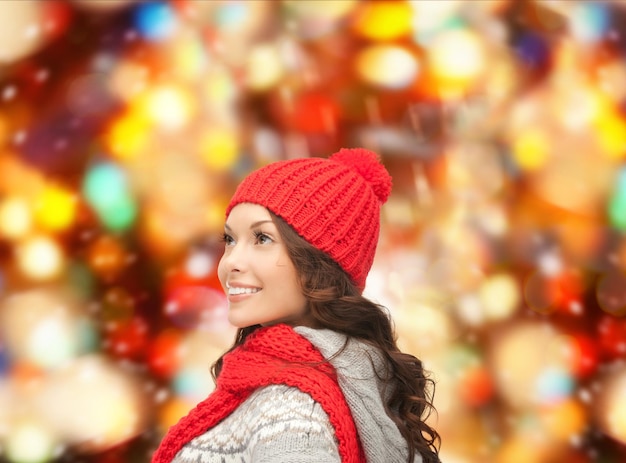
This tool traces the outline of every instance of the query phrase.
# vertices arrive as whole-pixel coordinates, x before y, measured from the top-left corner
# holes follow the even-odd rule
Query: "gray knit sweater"
[[[270,385],[257,390],[230,415],[205,433],[188,442],[175,457],[175,463],[341,463],[333,428],[325,411],[307,394],[296,388],[283,385]],[[295,331],[309,340],[336,369],[339,385],[351,410],[368,463],[402,463],[407,461],[407,449],[406,442],[393,422],[385,413],[382,395],[382,385],[376,372],[383,372],[384,364],[380,353],[366,344],[353,340],[341,351],[346,339],[344,335],[328,330],[316,330],[298,326]],[[421,463],[422,459],[418,454],[413,463]]]

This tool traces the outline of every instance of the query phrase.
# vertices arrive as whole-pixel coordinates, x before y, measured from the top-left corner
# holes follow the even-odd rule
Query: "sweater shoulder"
[[[269,385],[258,389],[253,393],[228,416],[213,428],[193,439],[182,448],[174,460],[177,463],[224,461],[230,462],[251,461],[321,461],[307,458],[320,458],[320,451],[325,461],[339,461],[337,443],[329,417],[319,404],[308,394],[294,387],[283,385]]]

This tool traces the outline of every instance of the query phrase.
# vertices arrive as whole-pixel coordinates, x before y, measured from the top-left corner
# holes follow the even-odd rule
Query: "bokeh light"
[[[414,0],[409,2],[414,12],[413,17],[416,39],[421,43],[428,43],[437,33],[442,31],[447,27],[453,26],[458,22],[458,18],[457,14],[462,5],[462,1],[458,0],[449,0],[434,2],[421,2],[418,0]]]
[[[279,82],[283,75],[285,70],[280,51],[277,47],[269,44],[262,44],[254,47],[249,53],[246,74],[246,84],[249,88],[257,91],[261,91],[269,89],[273,87]]]
[[[550,151],[549,138],[545,132],[539,128],[535,128],[518,134],[512,145],[513,149],[514,157],[521,169],[528,170],[537,169],[543,167],[547,160]]]
[[[505,400],[513,407],[525,407],[534,406],[553,395],[560,396],[563,387],[567,390],[568,384],[561,371],[568,372],[568,363],[567,348],[557,332],[549,325],[528,322],[524,324],[512,326],[505,330],[501,330],[494,338],[490,352],[495,372],[495,379],[500,392]]]
[[[194,114],[195,108],[195,104],[191,96],[182,88],[164,85],[153,89],[146,95],[140,111],[148,118],[154,121],[157,125],[166,130],[176,130],[180,129],[186,125]]]
[[[388,2],[372,2],[367,4],[357,15],[353,26],[356,31],[363,36],[369,39],[382,41],[383,40],[393,40],[410,34],[412,27],[412,11],[409,4],[403,2],[392,1]]]
[[[221,354],[226,346],[226,341],[234,332],[232,328],[228,328],[212,338],[208,337],[204,331],[200,330],[189,331],[181,342],[180,347],[180,365],[171,380],[172,386],[179,396],[193,402],[199,401],[215,388],[211,377],[211,373],[207,366],[212,364]]]
[[[42,425],[36,422],[29,422],[25,420],[12,426],[6,438],[6,455],[10,462],[38,463],[48,461],[54,458],[58,450],[56,438],[51,428]]]
[[[202,136],[200,140],[200,154],[202,159],[209,168],[218,172],[225,172],[233,169],[239,157],[240,148],[237,134],[226,128],[207,130]]]
[[[12,239],[19,238],[27,234],[31,229],[33,220],[32,213],[28,203],[24,198],[16,197],[5,197],[0,203],[0,231],[4,237]]]
[[[557,441],[570,442],[579,438],[584,431],[587,420],[587,413],[584,406],[579,402],[575,400],[565,400],[541,410],[540,417],[542,422],[550,436],[556,438]]]
[[[72,444],[81,446],[90,453],[121,444],[141,432],[146,415],[144,407],[146,403],[141,393],[139,379],[125,373],[120,367],[97,355],[82,357],[63,368],[58,369],[47,381],[37,400],[43,417],[65,439]]]
[[[617,175],[615,189],[613,194],[608,204],[608,213],[609,219],[612,225],[619,230],[626,230],[626,169],[622,168]]]
[[[606,392],[598,397],[595,409],[596,419],[599,423],[602,430],[606,432],[615,439],[623,443],[626,442],[626,421],[624,412],[626,411],[626,370],[624,370],[623,365],[618,365],[614,370],[607,373],[601,380],[601,384],[602,390]]]
[[[213,331],[222,331],[228,327],[227,317],[228,307],[225,295],[222,291],[211,288],[196,286],[185,286],[174,289],[166,301],[164,308],[165,315],[170,318],[174,326],[189,329],[199,329]]]
[[[46,369],[56,369],[89,350],[88,339],[89,335],[83,330],[91,328],[85,323],[86,313],[82,312],[74,299],[61,291],[32,290],[27,292],[17,293],[5,298],[0,306],[1,333],[7,350],[13,359],[26,361]]]
[[[106,279],[111,279],[118,275],[121,270],[126,266],[128,257],[122,243],[114,237],[109,235],[103,235],[92,242],[87,251],[87,262],[95,273]]]
[[[151,124],[148,120],[135,113],[129,113],[124,117],[118,118],[111,127],[107,141],[111,151],[114,155],[122,160],[128,160],[143,153],[149,146]]]
[[[344,19],[349,18],[350,14],[354,12],[358,0],[341,0],[330,2],[323,0],[315,0],[304,2],[296,0],[287,0],[283,1],[288,19],[296,21],[298,34],[302,39],[309,40],[325,36],[340,28]]]
[[[170,329],[159,333],[152,342],[148,352],[148,363],[151,370],[159,377],[166,378],[170,378],[179,370],[182,353],[181,344],[183,337],[183,332]]]
[[[13,1],[3,2],[0,6],[0,50],[0,63],[9,63],[16,61],[25,57],[37,50],[45,42],[44,32],[42,28],[44,20],[44,15],[42,3],[35,1],[27,0],[25,1]]]
[[[592,44],[602,39],[607,32],[610,26],[610,12],[609,8],[606,4],[599,2],[589,2],[574,6],[571,16],[572,35],[585,44]]]
[[[429,67],[435,79],[439,82],[444,93],[464,92],[470,90],[485,70],[485,50],[480,38],[468,29],[452,29],[437,36],[429,49],[428,60]]]
[[[360,74],[365,82],[385,88],[405,88],[414,81],[419,69],[419,64],[414,56],[409,52],[401,47],[390,45],[377,45],[364,49],[357,58],[356,63],[357,72]]]
[[[135,24],[140,33],[149,40],[158,42],[166,39],[172,36],[177,27],[177,18],[173,8],[169,3],[162,1],[153,1],[149,2],[141,2],[135,11]]]
[[[499,275],[494,275],[487,279],[483,282],[479,291],[482,304],[484,308],[486,318],[490,320],[498,320],[507,319],[517,310],[520,299],[519,289],[516,280],[509,275],[503,274]]]
[[[37,201],[35,208],[35,219],[42,228],[52,231],[61,231],[70,227],[76,218],[77,199],[73,192],[56,185],[48,185],[41,193]]]
[[[101,163],[93,166],[86,175],[83,190],[86,200],[95,210],[103,224],[108,228],[114,231],[124,230],[134,223],[137,213],[137,206],[131,194],[131,190],[125,172],[113,163]]]
[[[20,270],[26,275],[34,280],[49,280],[58,276],[64,269],[66,263],[66,259],[63,251],[57,242],[50,237],[45,235],[33,235],[19,244],[16,249],[16,254],[17,264]]]

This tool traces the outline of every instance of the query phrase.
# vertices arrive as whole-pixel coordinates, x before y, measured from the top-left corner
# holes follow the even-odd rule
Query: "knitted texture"
[[[226,418],[203,434],[186,443],[176,455],[171,463],[240,463],[244,462],[265,463],[341,463],[334,429],[325,411],[311,396],[294,387],[283,385],[269,385],[258,389],[254,392]]]
[[[386,388],[382,379],[388,376],[388,365],[380,351],[371,345],[353,338],[348,340],[345,334],[326,329],[313,329],[306,327],[296,327],[295,331],[309,340],[333,366],[337,375],[338,383],[351,410],[368,463],[406,462],[408,458],[408,445],[395,423],[387,414],[384,403],[388,400],[392,389]],[[422,463],[422,457],[418,452],[413,459],[413,463]]]
[[[380,221],[380,206],[385,203],[391,193],[392,179],[374,152],[359,148],[341,150],[328,158],[303,158],[275,162],[252,172],[241,182],[227,208],[226,215],[238,204],[247,202],[262,205],[284,220],[296,230],[298,234],[315,247],[327,253],[348,274],[359,289],[363,290],[367,275],[372,265],[379,235]]]
[[[258,388],[272,384],[282,384],[295,387],[309,394],[326,412],[334,428],[342,463],[356,463],[365,461],[353,418],[338,383],[334,369],[311,343],[286,325],[280,324],[259,329],[249,336],[243,344],[224,356],[222,370],[218,378],[215,391],[206,399],[200,403],[168,431],[152,458],[152,463],[169,463],[184,445],[218,423],[230,414]]]

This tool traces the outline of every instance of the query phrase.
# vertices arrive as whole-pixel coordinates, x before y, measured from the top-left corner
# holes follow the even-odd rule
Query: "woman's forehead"
[[[226,225],[231,227],[237,224],[255,223],[261,221],[267,221],[272,222],[272,218],[268,209],[259,205],[251,203],[242,203],[235,206],[230,212],[226,220]]]

